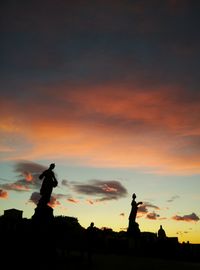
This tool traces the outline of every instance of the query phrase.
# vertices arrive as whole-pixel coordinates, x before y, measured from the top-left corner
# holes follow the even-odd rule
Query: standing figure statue
[[[134,193],[133,192],[132,198],[131,207],[132,205],[131,210],[129,217],[129,222],[133,223],[134,221],[134,224],[136,219],[138,207],[141,203],[142,205],[142,202],[138,202],[138,204],[135,200],[136,198],[136,194]]]
[[[143,203],[142,202],[138,202],[138,203],[134,200],[136,199],[136,195],[135,193],[132,195],[131,210],[129,217],[129,222],[128,229],[127,231],[130,236],[134,237],[138,237],[140,234],[139,224],[136,221],[137,212],[138,208],[139,205]]]
[[[130,237],[130,239],[134,239],[134,241],[137,241],[140,237],[140,231],[139,224],[135,221],[136,219],[138,208],[139,205],[144,203],[140,202],[137,202],[135,201],[136,197],[135,193],[133,193],[132,198],[131,207],[131,211],[129,217],[129,222],[127,232]]]
[[[40,193],[41,197],[39,201],[38,206],[48,206],[46,205],[50,202],[52,190],[58,185],[58,182],[53,171],[54,167],[55,169],[55,165],[56,164],[52,163],[47,170],[43,171],[41,175],[40,174],[39,179],[43,180],[42,185],[40,191]]]

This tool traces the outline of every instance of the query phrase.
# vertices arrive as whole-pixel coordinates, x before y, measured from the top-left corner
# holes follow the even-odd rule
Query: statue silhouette
[[[166,234],[164,229],[163,228],[161,224],[160,227],[158,231],[158,238],[161,239],[162,239],[166,238]]]
[[[139,226],[137,222],[136,224],[136,219],[138,208],[139,205],[143,203],[142,202],[138,202],[138,204],[135,200],[136,198],[136,194],[134,193],[133,192],[131,206],[131,211],[129,217],[128,233],[133,236],[138,236],[140,233]]]
[[[54,167],[55,169],[55,165],[56,164],[52,163],[47,170],[43,171],[41,175],[40,174],[39,179],[43,180],[42,179],[44,178],[40,191],[41,198],[40,199],[38,203],[38,206],[48,206],[46,205],[50,202],[52,190],[58,185],[58,182],[53,171]]]
[[[131,207],[132,205],[130,215],[129,214],[129,219],[131,222],[135,222],[137,214],[138,207],[141,203],[142,205],[142,202],[138,202],[138,204],[135,200],[136,198],[136,194],[134,193],[133,192],[132,198]]]
[[[94,222],[91,222],[89,227],[87,227],[86,232],[87,239],[86,239],[87,244],[88,262],[92,264],[93,254],[95,250],[95,248],[97,244],[97,229],[94,225]]]

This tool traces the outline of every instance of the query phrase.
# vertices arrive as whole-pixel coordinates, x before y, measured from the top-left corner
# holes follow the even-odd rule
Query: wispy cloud
[[[13,183],[5,184],[3,184],[0,186],[6,190],[10,190],[20,192],[26,192],[31,190],[30,186],[22,183],[24,182],[20,180],[18,181],[17,181]]]
[[[138,213],[143,214],[145,214],[149,212],[148,208],[152,208],[158,210],[159,210],[161,209],[157,206],[153,204],[148,202],[144,202],[143,204],[138,207]]]
[[[69,187],[67,186],[71,186],[70,185],[69,181],[64,179],[64,180],[61,181],[61,185],[64,186]]]
[[[79,200],[72,198],[68,198],[67,201],[73,203],[79,203]]]
[[[157,206],[149,202],[143,202],[143,204],[138,207],[138,218],[143,217],[147,219],[150,219],[155,220],[159,218],[161,216],[154,211],[152,212],[151,213],[152,209],[155,210],[159,210],[161,209]]]
[[[125,187],[118,181],[112,180],[108,181],[98,180],[91,180],[87,182],[89,183],[83,184],[74,184],[73,188],[75,192],[86,195],[92,196],[95,197],[99,197],[94,199],[96,202],[112,200],[117,200],[126,196],[127,196],[127,191]]]
[[[173,202],[175,200],[180,198],[180,196],[176,195],[172,196],[169,200],[168,198],[167,202]]]
[[[88,204],[93,205],[95,203],[94,200],[88,199],[86,199],[86,201]]]
[[[15,163],[14,167],[14,171],[18,180],[11,183],[9,183],[1,184],[0,187],[4,188],[5,190],[9,190],[21,192],[29,191],[33,189],[39,189],[41,185],[41,181],[39,178],[39,176],[43,170],[48,169],[44,166],[30,161],[19,161]]]
[[[178,215],[173,216],[172,219],[177,221],[181,221],[192,222],[192,221],[196,222],[200,220],[200,218],[194,213],[192,213],[192,214],[180,216]]]

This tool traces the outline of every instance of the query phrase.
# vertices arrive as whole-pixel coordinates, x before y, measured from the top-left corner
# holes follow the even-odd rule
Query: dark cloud
[[[33,192],[30,197],[29,201],[35,204],[36,206],[38,202],[41,197],[40,193],[38,192]]]
[[[148,1],[105,1],[85,1],[75,5],[73,1],[47,1],[39,4],[34,1],[21,1],[17,4],[8,2],[2,6],[3,38],[2,46],[4,50],[4,65],[2,69],[5,73],[22,78],[26,77],[49,81],[66,78],[73,80],[94,80],[99,82],[130,77],[143,71],[143,79],[156,82],[159,75],[161,80],[176,81],[181,79],[193,81],[198,79],[195,70],[198,64],[195,58],[198,53],[198,45],[192,49],[192,61],[183,55],[179,55],[176,51],[181,51],[184,46],[184,51],[190,50],[191,44],[199,44],[199,36],[195,34],[199,19],[199,15],[197,11],[198,4],[193,1],[184,5],[170,2]],[[183,12],[174,12],[178,10]],[[42,79],[40,73],[43,73]]]
[[[177,231],[176,234],[182,236],[185,234],[191,233],[188,231]]]
[[[194,213],[191,214],[182,216],[176,215],[171,218],[174,220],[179,221],[183,221],[190,222],[194,221],[196,222],[200,220],[200,218]]]
[[[66,187],[70,186],[70,184],[68,180],[62,180],[61,183],[62,186],[66,186]]]
[[[24,182],[23,180],[19,180],[13,183],[5,184],[0,185],[0,187],[4,188],[5,190],[9,190],[13,191],[22,192],[30,191],[31,189],[30,184],[26,185],[28,184],[22,182]]]
[[[53,193],[54,197],[56,197],[58,199],[65,199],[70,197],[70,195],[62,194],[58,193],[58,194]]]
[[[144,205],[140,206],[138,208],[138,213],[144,214],[149,212],[148,211],[148,210],[146,206]]]
[[[143,204],[138,207],[138,213],[145,214],[149,212],[148,208],[152,208],[158,210],[159,210],[161,209],[157,206],[148,202],[144,202]]]
[[[18,181],[20,181],[25,184],[27,185],[29,184],[33,186],[37,187],[41,185],[41,179],[40,181],[39,176],[45,169],[46,171],[47,167],[30,161],[21,161],[23,162],[17,162],[15,165],[15,167],[14,171],[19,174],[18,175],[17,177],[22,179]]]
[[[59,195],[52,194],[51,198],[50,199],[49,205],[52,207],[55,207],[60,205],[60,201],[59,203],[58,198],[64,197],[61,194]],[[31,202],[35,204],[36,205],[37,205],[39,200],[41,197],[40,193],[38,192],[33,192],[30,197],[29,202]]]
[[[22,192],[27,191],[29,191],[33,189],[39,189],[41,186],[41,180],[38,178],[42,171],[43,171],[48,168],[44,166],[30,161],[20,161],[15,164],[14,168],[14,172],[18,173],[17,174],[17,178],[20,180],[15,181],[12,183],[8,183],[0,185],[0,186],[6,190],[10,190]]]
[[[160,217],[160,215],[155,213],[156,212],[150,212],[152,213],[148,213],[146,216],[147,219],[150,219],[155,220]]]
[[[176,195],[172,196],[169,200],[168,198],[167,202],[173,202],[175,200],[180,198],[180,196]]]
[[[99,197],[101,198],[98,198],[94,201],[99,201],[116,200],[126,196],[127,195],[127,191],[125,187],[118,181],[112,180],[108,181],[98,180],[91,180],[86,184],[74,184],[73,189],[78,193],[91,196]]]
[[[153,204],[148,202],[144,202],[141,206],[138,207],[138,214],[142,214],[140,215],[146,217],[144,218],[155,220],[159,218],[161,216],[153,211],[152,213],[151,211],[150,213],[149,207],[151,209],[159,210],[161,209],[157,206]]]
[[[36,173],[38,174],[45,170],[46,168],[47,170],[47,167],[37,163],[30,161],[20,161],[15,164],[15,168],[14,171],[19,173],[20,175],[24,176],[24,173],[26,176],[26,173],[36,174]]]
[[[17,174],[18,172],[17,178],[21,178],[15,183],[20,184],[30,189],[39,189],[41,186],[41,179],[40,181],[39,176],[45,169],[46,171],[47,167],[40,164],[29,161],[20,161],[15,164],[15,168],[14,170]]]

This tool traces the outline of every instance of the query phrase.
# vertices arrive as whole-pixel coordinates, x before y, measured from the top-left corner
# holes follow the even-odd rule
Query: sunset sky
[[[191,0],[116,0],[78,1],[74,0],[12,1],[3,0],[0,5],[1,56],[0,69],[0,215],[7,209],[15,208],[23,211],[23,217],[31,218],[38,200],[41,183],[38,175],[52,163],[56,164],[55,171],[59,184],[53,191],[51,203],[55,216],[62,215],[77,217],[80,224],[84,227],[88,227],[92,221],[97,228],[108,227],[116,231],[126,230],[131,206],[132,193],[137,193],[136,201],[142,201],[143,205],[139,209],[137,219],[141,231],[157,232],[161,224],[169,237],[178,237],[179,242],[187,241],[200,244],[200,66],[200,37],[199,33],[200,17],[200,2]]]

